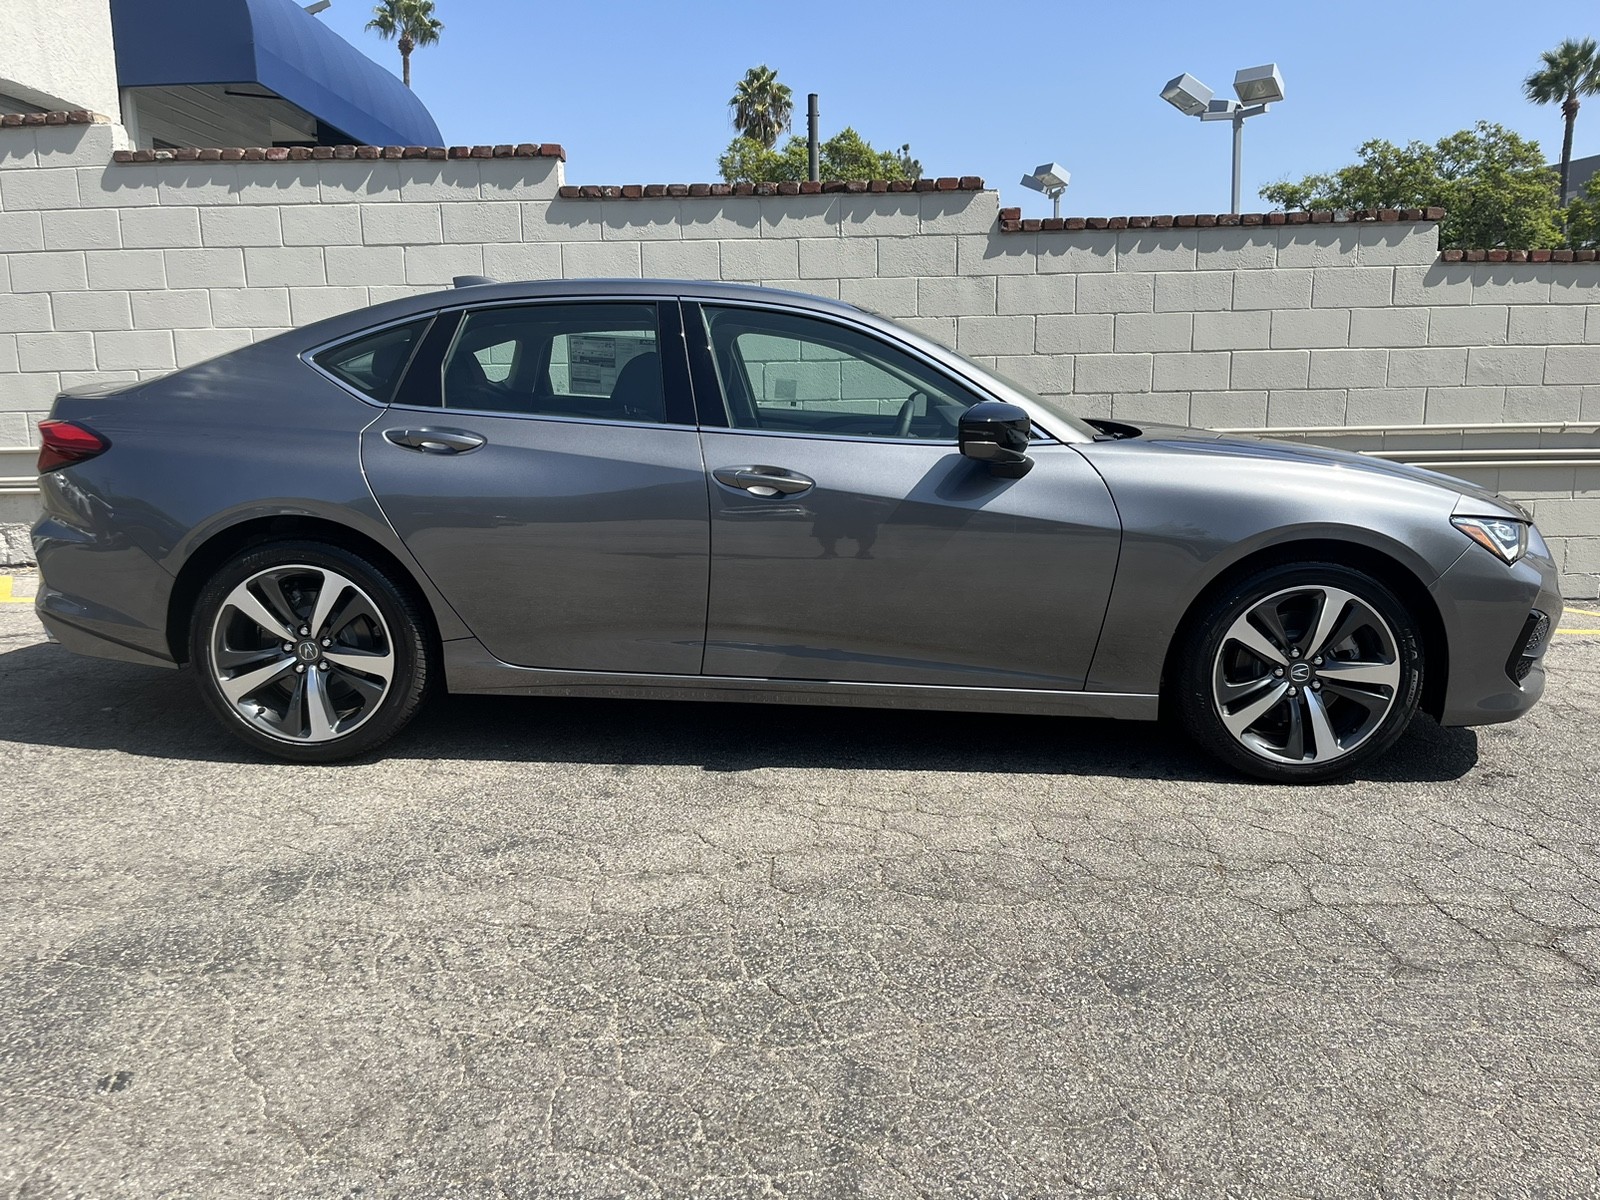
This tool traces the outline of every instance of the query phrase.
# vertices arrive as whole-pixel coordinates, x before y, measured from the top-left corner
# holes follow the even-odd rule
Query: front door
[[[729,427],[702,431],[711,496],[712,552],[705,674],[723,676],[1058,690],[1082,689],[1101,625],[1118,554],[1119,522],[1105,485],[1080,455],[1064,444],[1038,446],[1033,470],[1022,479],[1001,479],[956,450],[956,420],[979,397],[926,361],[860,328],[807,315],[754,307],[709,305],[686,313],[691,337],[706,336],[710,355],[697,355],[696,395],[721,396]]]
[[[694,675],[701,669],[708,569],[707,497],[675,302],[561,302],[480,307],[440,318],[391,407],[363,435],[364,470],[384,512],[429,577],[491,654],[513,665],[557,669]]]

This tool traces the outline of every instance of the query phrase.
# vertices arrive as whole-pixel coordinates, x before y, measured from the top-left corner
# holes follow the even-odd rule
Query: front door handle
[[[486,444],[486,439],[482,436],[465,430],[446,428],[398,428],[386,430],[383,437],[394,445],[431,454],[456,454],[469,452]]]
[[[815,486],[815,481],[806,476],[777,467],[761,465],[716,468],[713,472],[714,477],[725,486],[745,491],[753,495],[764,497],[788,496],[804,492]]]

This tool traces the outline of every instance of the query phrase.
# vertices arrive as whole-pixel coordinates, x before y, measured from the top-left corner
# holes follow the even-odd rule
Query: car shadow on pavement
[[[1203,781],[1238,780],[1165,724],[1030,716],[721,703],[438,695],[409,728],[378,752],[377,758],[684,766],[730,772],[773,767],[996,774],[1052,774]],[[78,657],[55,646],[36,644],[0,654],[0,678],[7,701],[0,705],[0,742],[91,750],[112,749],[141,756],[210,762],[255,762],[253,753],[221,730],[199,699],[190,674]],[[1422,716],[1388,754],[1352,778],[1392,782],[1427,782],[1461,778],[1478,762],[1478,740],[1471,729],[1444,729]]]

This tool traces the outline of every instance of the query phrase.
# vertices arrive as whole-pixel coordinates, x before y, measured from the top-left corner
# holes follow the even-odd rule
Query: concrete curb
[[[0,524],[0,570],[14,568],[32,567],[35,563],[28,524]]]

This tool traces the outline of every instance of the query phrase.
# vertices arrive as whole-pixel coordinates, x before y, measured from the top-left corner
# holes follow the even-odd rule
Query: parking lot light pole
[[[1022,185],[1045,194],[1053,201],[1053,217],[1060,218],[1060,198],[1070,184],[1071,174],[1058,163],[1051,162],[1039,165],[1032,174],[1023,176],[1020,181]]]
[[[1161,96],[1185,115],[1194,116],[1203,121],[1231,121],[1233,128],[1231,212],[1237,214],[1241,209],[1242,171],[1242,137],[1244,121],[1267,111],[1271,104],[1284,100],[1283,80],[1275,63],[1243,69],[1236,73],[1234,87],[1238,100],[1216,99],[1211,89],[1186,72],[1173,79],[1161,90]]]

